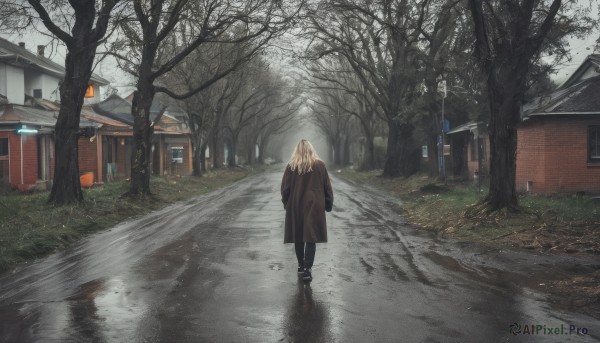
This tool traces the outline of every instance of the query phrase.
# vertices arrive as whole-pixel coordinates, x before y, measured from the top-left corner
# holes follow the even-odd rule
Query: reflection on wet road
[[[0,341],[13,342],[427,342],[595,342],[600,340],[600,325],[592,318],[550,307],[544,296],[527,287],[528,256],[479,257],[477,252],[462,252],[454,246],[404,225],[397,202],[370,190],[333,178],[335,197],[334,213],[328,214],[329,244],[318,244],[312,283],[306,284],[298,279],[293,245],[282,245],[284,214],[278,191],[281,173],[268,173],[243,180],[227,188],[122,224],[106,232],[93,236],[77,246],[0,278]],[[526,325],[567,326],[563,335],[522,334]],[[570,324],[587,329],[588,335],[567,335]],[[521,335],[512,335],[508,326],[515,323],[521,326]],[[517,273],[507,262],[516,260],[522,265]]]

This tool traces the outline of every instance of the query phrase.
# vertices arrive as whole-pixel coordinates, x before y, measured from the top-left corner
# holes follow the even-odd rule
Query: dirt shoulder
[[[600,261],[600,204],[589,195],[570,195],[550,196],[522,195],[519,200],[522,208],[520,212],[499,212],[492,215],[467,215],[469,209],[485,195],[474,183],[454,182],[443,183],[422,175],[405,178],[387,179],[380,177],[381,171],[360,172],[351,169],[335,170],[335,175],[349,181],[372,186],[400,199],[404,214],[410,223],[418,228],[434,231],[440,236],[466,244],[477,245],[491,250],[504,249],[535,254],[541,256],[566,256],[587,261]],[[561,306],[570,308],[600,318],[600,263],[588,264],[583,268],[577,264],[561,266],[561,272],[554,275],[546,274],[533,288],[552,294],[551,301]]]

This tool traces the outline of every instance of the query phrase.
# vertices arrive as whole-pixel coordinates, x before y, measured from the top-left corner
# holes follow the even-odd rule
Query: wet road
[[[600,324],[592,318],[550,307],[545,297],[527,288],[528,279],[545,267],[529,255],[508,254],[481,255],[476,251],[464,251],[405,225],[396,202],[369,189],[332,179],[335,196],[334,213],[328,214],[329,244],[318,244],[312,284],[305,284],[297,278],[293,246],[282,244],[284,215],[279,194],[280,173],[268,173],[243,180],[227,188],[122,224],[108,231],[93,236],[72,249],[59,253],[13,273],[0,276],[0,341],[13,342],[419,342],[596,342],[600,340]],[[541,325],[534,335],[511,335],[508,326],[513,323],[521,325]],[[564,335],[543,334],[543,325],[548,329],[563,325]],[[568,335],[570,325],[585,328],[588,335]]]

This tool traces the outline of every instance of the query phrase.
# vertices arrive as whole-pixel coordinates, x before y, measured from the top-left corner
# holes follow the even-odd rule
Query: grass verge
[[[473,217],[465,217],[465,212],[485,195],[474,183],[458,182],[443,183],[424,175],[418,175],[407,178],[388,179],[380,177],[381,171],[362,172],[344,168],[338,176],[360,184],[368,184],[400,198],[408,220],[419,227],[461,240],[496,245],[506,245],[548,253],[571,254],[600,254],[600,204],[594,202],[590,195],[560,195],[552,196],[530,195],[521,195],[519,199],[521,212],[500,211],[492,214]]]
[[[68,246],[85,236],[111,227],[128,218],[139,216],[164,207],[169,204],[224,187],[251,174],[258,173],[261,169],[244,170],[240,169],[225,169],[206,173],[203,178],[187,177],[152,177],[151,182],[151,190],[154,195],[136,198],[121,197],[128,189],[129,185],[128,181],[118,181],[84,191],[84,202],[73,205],[56,207],[46,204],[48,192],[30,194],[13,194],[0,196],[0,273],[20,263],[44,256],[54,251]]]

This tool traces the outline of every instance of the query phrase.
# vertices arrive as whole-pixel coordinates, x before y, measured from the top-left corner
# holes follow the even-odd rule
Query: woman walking
[[[302,139],[297,145],[293,154],[286,167],[281,186],[282,201],[286,211],[284,243],[294,243],[298,264],[298,273],[302,275],[303,280],[312,281],[312,270],[316,249],[316,243],[327,242],[327,231],[325,211],[331,212],[333,203],[333,193],[331,183],[324,162],[320,160],[310,141]]]

